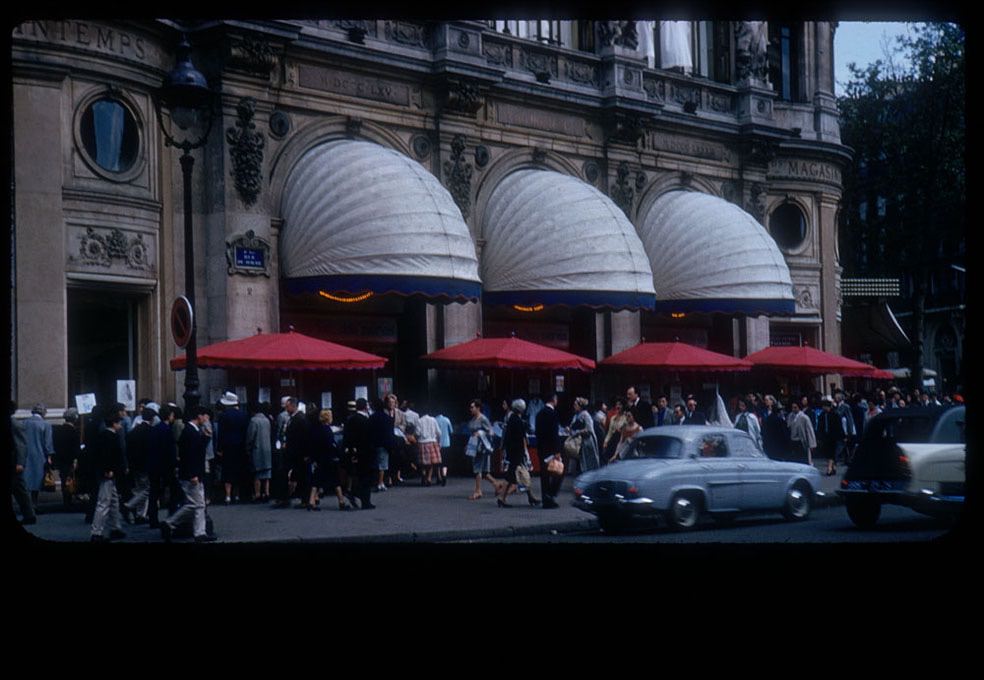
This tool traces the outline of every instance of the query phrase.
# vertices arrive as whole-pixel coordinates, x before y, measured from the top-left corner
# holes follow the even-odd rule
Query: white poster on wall
[[[364,399],[368,399],[368,386],[363,385],[355,387],[355,399],[363,398]]]
[[[136,392],[134,380],[117,380],[117,401],[125,405],[125,410],[133,412],[136,408]]]
[[[240,404],[244,406],[247,402],[247,388],[244,386],[235,386],[235,392]]]
[[[322,409],[332,409],[332,392],[321,392],[321,405]]]
[[[76,407],[80,415],[87,415],[91,413],[96,403],[96,397],[94,393],[88,393],[75,396]]]
[[[267,387],[260,387],[258,391],[258,403],[270,403],[271,399],[271,388]]]

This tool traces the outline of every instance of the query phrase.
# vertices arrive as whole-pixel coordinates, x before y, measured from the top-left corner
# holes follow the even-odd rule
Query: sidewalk
[[[293,543],[297,542],[422,543],[473,539],[504,538],[554,533],[571,533],[595,529],[599,526],[593,516],[571,507],[573,478],[566,477],[559,500],[561,508],[550,510],[528,506],[526,494],[514,494],[510,499],[511,508],[498,508],[488,483],[483,482],[483,499],[469,502],[474,483],[472,478],[455,477],[449,479],[446,487],[434,486],[423,488],[415,481],[371,496],[376,509],[368,511],[340,512],[333,496],[321,499],[321,512],[312,512],[293,508],[274,510],[267,504],[209,505],[209,511],[220,543]],[[88,542],[91,526],[84,523],[83,512],[62,512],[60,492],[42,493],[38,524],[23,528],[38,539],[57,542]],[[143,525],[126,525],[122,527],[128,536],[119,543],[163,543],[160,532]],[[820,478],[825,496],[817,499],[816,508],[841,503],[835,492],[843,471],[842,467],[836,476]],[[539,498],[539,479],[533,478],[534,491]]]

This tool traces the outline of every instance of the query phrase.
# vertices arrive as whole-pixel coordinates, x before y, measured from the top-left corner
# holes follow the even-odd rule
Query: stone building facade
[[[135,379],[140,397],[180,398],[181,382],[167,362],[179,353],[167,329],[170,304],[184,289],[182,178],[177,153],[166,146],[162,128],[172,124],[154,103],[182,33],[190,38],[194,63],[216,93],[216,117],[207,144],[197,151],[193,189],[199,345],[293,327],[388,356],[397,390],[428,379],[414,357],[476,336],[511,332],[599,359],[639,342],[676,337],[741,357],[769,344],[803,342],[837,353],[840,349],[840,292],[836,230],[842,166],[850,157],[840,142],[833,83],[833,24],[813,21],[779,27],[761,22],[690,22],[691,66],[650,58],[667,50],[667,22],[291,21],[136,22],[41,20],[16,26],[12,37],[15,287],[14,396],[22,406],[39,400],[58,408],[83,391],[107,394],[115,379]],[[764,225],[782,252],[792,286],[786,311],[693,308],[680,313],[604,301],[596,305],[490,305],[458,291],[371,290],[335,289],[303,294],[286,285],[280,251],[292,172],[311,150],[338,140],[371,142],[422,164],[450,193],[483,262],[490,200],[501,183],[518,169],[542,169],[578,179],[611,200],[637,229],[660,197],[673,190],[698,192],[729,201]],[[202,396],[240,380],[221,371],[204,371]],[[371,204],[378,193],[378,177],[369,172],[351,186]],[[237,259],[245,251],[265,253],[257,262]],[[273,383],[275,395],[297,387]]]

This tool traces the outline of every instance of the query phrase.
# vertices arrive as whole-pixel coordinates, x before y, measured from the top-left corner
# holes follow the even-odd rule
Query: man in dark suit
[[[206,439],[202,431],[208,412],[207,408],[199,405],[189,413],[178,443],[179,458],[178,477],[187,502],[161,523],[161,529],[164,539],[169,542],[174,529],[187,519],[190,514],[193,518],[193,532],[195,542],[209,542],[215,540],[215,536],[207,534],[206,527],[204,484],[205,476]]]
[[[368,403],[365,398],[360,398],[355,401],[356,410],[346,421],[343,433],[343,448],[345,455],[351,457],[355,462],[355,470],[358,476],[357,487],[362,510],[370,510],[377,507],[371,503],[371,496],[378,470],[375,453],[371,445]]]
[[[705,414],[702,412],[697,410],[697,401],[692,395],[687,398],[686,406],[685,419],[683,424],[692,425],[706,425],[707,423]]]
[[[635,386],[630,386],[626,393],[627,407],[631,410],[636,421],[644,429],[649,428],[654,426],[654,416],[652,408],[652,404],[648,401],[641,399]]]
[[[553,392],[545,402],[545,406],[537,415],[535,421],[535,431],[537,446],[537,452],[540,459],[540,476],[542,501],[544,509],[553,509],[559,507],[556,498],[563,482],[563,477],[552,475],[547,472],[547,464],[553,456],[560,455],[561,443],[559,433],[559,417],[556,411],[559,396]]]
[[[671,424],[672,413],[668,407],[668,398],[664,395],[658,396],[656,407],[654,410],[654,425],[658,427]]]

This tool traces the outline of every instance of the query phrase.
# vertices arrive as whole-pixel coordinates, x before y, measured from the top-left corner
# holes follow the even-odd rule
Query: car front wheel
[[[678,494],[672,499],[667,516],[667,520],[671,528],[681,531],[691,529],[696,526],[699,518],[701,507],[700,499],[696,495],[688,494]]]
[[[801,483],[798,483],[788,490],[786,495],[785,502],[782,513],[787,520],[794,521],[801,521],[806,519],[810,514],[812,507],[812,498],[810,489]]]
[[[869,529],[875,525],[880,515],[881,505],[877,500],[865,497],[847,497],[845,501],[847,512],[851,520],[858,528]]]

